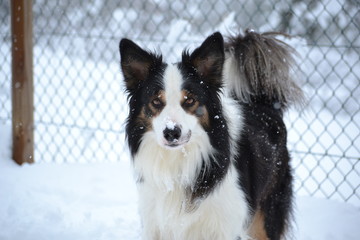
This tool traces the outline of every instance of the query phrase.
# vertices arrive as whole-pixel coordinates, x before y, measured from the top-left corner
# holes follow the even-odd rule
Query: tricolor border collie
[[[221,34],[217,32],[208,37],[195,51],[184,50],[180,62],[173,64],[164,63],[161,55],[143,49],[130,40],[122,39],[120,43],[121,66],[129,102],[129,113],[126,125],[126,133],[136,175],[139,194],[139,207],[142,220],[144,239],[165,240],[173,239],[184,240],[226,240],[267,239],[276,240],[285,238],[291,217],[292,207],[292,172],[289,163],[290,158],[287,148],[287,134],[282,115],[289,105],[300,101],[302,93],[292,77],[293,51],[289,46],[274,37],[273,33],[260,34],[252,31],[247,31],[242,35],[229,37],[225,42]]]

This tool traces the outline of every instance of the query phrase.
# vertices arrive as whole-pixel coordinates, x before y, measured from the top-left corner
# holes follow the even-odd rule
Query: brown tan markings
[[[250,230],[249,233],[251,238],[252,236],[252,239],[259,240],[269,240],[269,239],[266,233],[264,225],[264,216],[261,210],[257,210],[253,218],[252,222],[250,226]]]
[[[161,90],[156,94],[152,96],[147,104],[142,107],[140,114],[137,119],[140,125],[148,130],[152,128],[152,126],[151,122],[153,118],[159,115],[161,111],[164,107],[166,103],[165,98],[164,90]]]
[[[182,93],[181,104],[183,108],[186,112],[195,116],[199,119],[200,124],[205,127],[207,127],[210,125],[209,122],[209,117],[208,112],[205,106],[201,105],[200,104],[196,99],[195,95],[185,90],[182,90]]]
[[[151,118],[155,117],[160,114],[161,111],[164,107],[166,103],[165,95],[165,91],[164,90],[160,90],[159,92],[151,97],[149,102],[147,105],[147,106],[151,112],[147,113],[150,116],[147,116]]]

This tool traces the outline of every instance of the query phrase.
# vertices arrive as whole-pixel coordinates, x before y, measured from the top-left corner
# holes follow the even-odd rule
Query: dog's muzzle
[[[174,126],[170,128],[166,127],[163,132],[163,136],[165,140],[165,146],[171,147],[175,147],[180,146],[186,143],[190,140],[191,135],[191,131],[184,135],[183,136],[181,128],[177,125]]]

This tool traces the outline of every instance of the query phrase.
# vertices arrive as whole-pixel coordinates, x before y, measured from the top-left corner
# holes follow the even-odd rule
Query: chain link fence
[[[35,161],[67,163],[76,162],[103,162],[128,160],[128,154],[124,142],[124,123],[127,113],[127,101],[124,95],[119,63],[118,43],[121,37],[131,38],[148,49],[161,51],[167,61],[176,62],[184,48],[193,48],[212,32],[218,30],[225,34],[237,33],[246,28],[252,28],[258,31],[282,31],[296,37],[287,41],[299,52],[299,66],[304,74],[301,84],[308,97],[308,106],[302,113],[292,110],[285,116],[289,132],[288,138],[296,176],[295,190],[300,194],[336,199],[360,205],[360,35],[360,8],[358,0],[295,0],[249,1],[241,0],[207,1],[195,0],[187,2],[181,0],[169,1],[160,0],[146,1],[94,0],[90,1],[72,0],[52,1],[34,0],[34,37]],[[0,120],[7,125],[11,123],[10,19],[9,1],[0,1]]]

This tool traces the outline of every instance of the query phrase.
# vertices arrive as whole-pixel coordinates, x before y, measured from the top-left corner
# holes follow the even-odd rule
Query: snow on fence
[[[297,37],[287,41],[299,52],[299,65],[303,73],[301,84],[308,98],[308,106],[302,113],[292,109],[285,117],[289,133],[288,137],[296,178],[295,188],[299,194],[338,199],[360,205],[360,32],[359,5],[357,1],[341,0],[299,1],[295,0],[249,1],[244,0],[208,1],[195,0],[187,2],[180,0],[132,1],[102,0],[86,1],[76,0],[52,1],[36,0],[33,5],[33,46],[35,149],[34,162],[55,162],[59,163],[113,161],[128,161],[128,155],[124,142],[124,130],[123,125],[127,112],[126,96],[124,96],[119,63],[118,43],[121,37],[127,37],[150,49],[161,50],[165,58],[173,62],[178,60],[181,52],[185,47],[192,48],[201,42],[210,33],[219,29],[223,34],[238,32],[249,27],[259,31],[276,30],[285,32]],[[0,122],[11,125],[11,57],[10,12],[9,1],[0,1]]]

